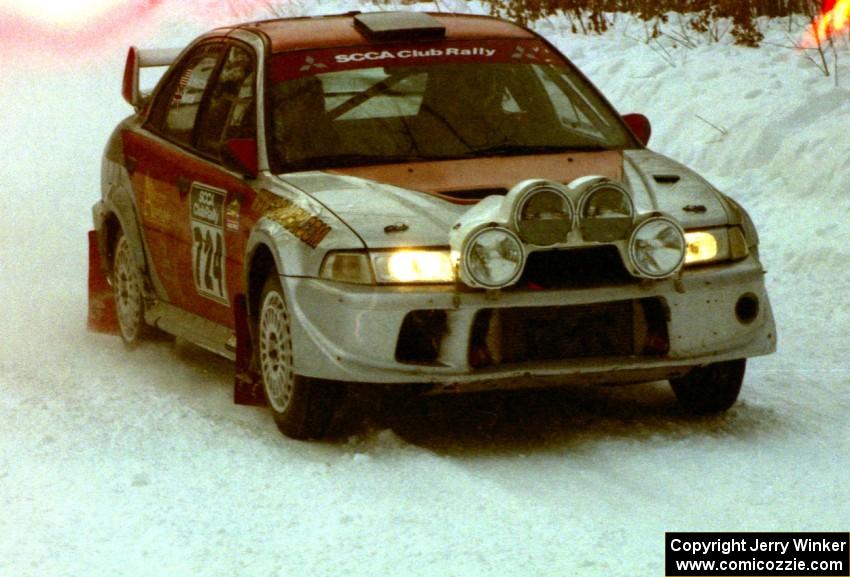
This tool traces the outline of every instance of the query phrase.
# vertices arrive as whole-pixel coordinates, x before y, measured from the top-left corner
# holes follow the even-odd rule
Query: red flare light
[[[825,0],[821,16],[815,21],[805,41],[805,45],[810,46],[818,46],[832,36],[845,30],[850,26],[850,0]]]

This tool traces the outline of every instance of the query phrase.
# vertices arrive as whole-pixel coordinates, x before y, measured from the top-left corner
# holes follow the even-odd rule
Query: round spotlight
[[[491,227],[481,229],[471,235],[464,244],[461,263],[464,283],[474,287],[492,289],[502,288],[514,284],[519,278],[522,272],[525,260],[525,252],[521,241],[512,231],[499,227]]]
[[[580,218],[582,235],[585,240],[604,242],[626,239],[632,225],[634,212],[633,203],[630,195],[625,188],[614,182],[606,179],[593,187],[586,193],[581,202],[580,209]]]
[[[549,246],[566,241],[569,233],[572,228],[574,211],[571,201],[558,183],[545,181],[537,181],[532,183],[519,193],[513,216],[514,225],[521,238],[528,243],[539,246]]]
[[[660,279],[672,275],[680,269],[684,261],[686,252],[686,243],[684,233],[680,226],[674,221],[665,217],[653,217],[639,224],[633,232],[629,244],[629,254],[631,261],[637,272],[641,276],[654,279]]]

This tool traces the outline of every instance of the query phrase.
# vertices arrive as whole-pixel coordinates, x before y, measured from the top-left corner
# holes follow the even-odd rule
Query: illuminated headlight
[[[608,242],[627,238],[632,226],[634,210],[631,196],[623,187],[612,181],[605,180],[590,189],[585,195],[580,205],[580,224],[582,235],[585,240],[600,242]]]
[[[632,263],[639,275],[647,278],[658,279],[667,277],[678,271],[685,260],[686,244],[684,233],[679,225],[672,220],[664,217],[653,217],[643,222],[633,231],[629,244],[629,255]]]
[[[718,241],[717,237],[709,232],[698,231],[700,232],[689,232],[685,234],[687,246],[685,264],[688,265],[712,261],[718,256]]]
[[[685,265],[689,266],[729,260],[736,260],[746,257],[749,253],[747,242],[740,227],[732,227],[730,228],[719,228],[701,231],[692,231],[686,232],[685,237],[687,245]]]
[[[522,272],[526,256],[522,242],[512,231],[499,227],[482,228],[466,239],[461,256],[461,272],[463,281],[470,286],[491,289],[501,288],[514,284],[519,278]]]
[[[544,181],[537,181],[528,186],[527,190],[520,193],[515,207],[513,219],[515,227],[522,239],[531,244],[542,246],[548,246],[561,242],[565,242],[572,227],[574,209],[571,202],[558,183],[551,183]]]
[[[374,264],[376,277],[379,283],[447,283],[454,282],[455,278],[454,267],[448,250],[399,250],[397,251],[372,253],[372,259]]]

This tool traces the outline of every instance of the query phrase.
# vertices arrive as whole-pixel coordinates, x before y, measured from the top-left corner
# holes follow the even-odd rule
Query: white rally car
[[[90,325],[97,330],[114,326],[131,346],[156,327],[235,360],[237,401],[264,396],[282,432],[297,439],[322,436],[350,382],[403,387],[429,394],[593,382],[620,383],[669,379],[680,402],[694,412],[725,411],[738,397],[747,358],[776,350],[776,332],[758,254],[758,235],[746,211],[689,169],[646,148],[650,126],[641,114],[620,116],[576,68],[547,41],[531,31],[500,19],[466,15],[389,12],[261,21],[210,31],[181,51],[130,49],[124,80],[124,96],[136,111],[115,129],[104,152],[101,200],[94,206],[91,238]],[[139,70],[148,66],[169,66],[151,95],[139,91]]]

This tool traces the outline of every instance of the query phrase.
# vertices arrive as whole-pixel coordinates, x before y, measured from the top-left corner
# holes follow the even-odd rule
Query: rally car
[[[385,12],[259,21],[213,30],[180,51],[129,49],[122,94],[136,112],[117,127],[106,145],[102,168],[102,199],[93,207],[94,229],[90,234],[90,327],[107,330],[113,325],[131,347],[157,328],[234,360],[236,401],[264,397],[282,433],[295,438],[322,437],[350,382],[433,394],[588,383],[624,383],[668,379],[681,405],[703,414],[728,409],[738,397],[747,358],[775,351],[776,335],[753,223],[742,207],[687,168],[646,148],[651,126],[642,114],[620,116],[581,73],[545,39],[527,29],[497,18],[470,15]],[[140,68],[169,66],[152,93],[139,90]]]

